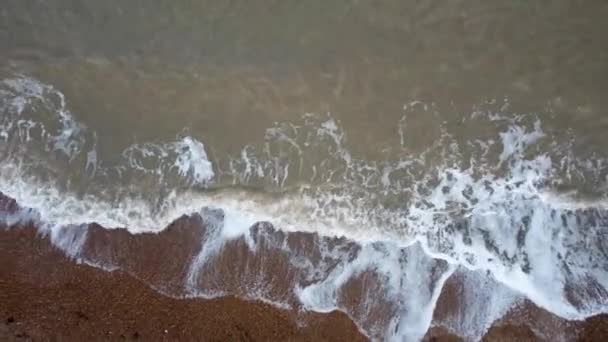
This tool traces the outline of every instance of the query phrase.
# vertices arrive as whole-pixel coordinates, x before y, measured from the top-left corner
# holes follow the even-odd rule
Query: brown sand
[[[329,314],[299,313],[282,310],[266,304],[231,298],[209,300],[193,299],[178,299],[161,295],[140,281],[120,271],[110,272],[78,263],[67,258],[49,243],[48,239],[37,234],[33,228],[0,229],[0,257],[3,261],[0,270],[0,311],[4,316],[0,329],[0,340],[121,340],[224,340],[257,341],[309,340],[362,341],[366,339],[343,313],[335,312]],[[539,341],[531,329],[524,325],[496,324],[484,337],[484,341]],[[579,341],[605,341],[608,334],[608,317],[593,317],[580,326]],[[462,341],[442,328],[432,328],[425,339],[429,341]]]
[[[365,340],[354,325],[344,314],[336,312],[328,314],[299,314],[283,310],[261,303],[229,298],[213,300],[177,299],[164,296],[153,290],[140,281],[122,272],[108,272],[85,265],[79,265],[65,257],[44,238],[38,237],[33,228],[17,228],[9,230],[0,230],[0,257],[3,265],[0,271],[0,311],[3,315],[0,339],[5,341],[26,339],[41,340],[98,340],[102,339],[185,340],[237,340],[241,341],[288,340],[345,340],[358,341]],[[299,327],[298,322],[306,324]]]
[[[210,227],[200,216],[181,217],[159,234],[132,234],[122,228],[109,230],[94,224],[90,226],[79,257],[93,261],[105,267],[114,267],[121,270],[111,272],[76,262],[52,245],[48,237],[41,236],[34,227],[0,227],[0,312],[4,315],[0,324],[0,340],[108,340],[131,339],[158,340],[240,340],[244,341],[323,340],[362,341],[366,339],[348,317],[340,312],[321,314],[301,311],[294,301],[287,300],[297,309],[285,310],[267,304],[230,297],[210,300],[177,298],[187,293],[183,280],[191,259],[200,248],[201,238]],[[255,226],[252,230],[269,229],[264,235],[255,234],[259,251],[255,256],[238,240],[226,246],[221,258],[217,259],[210,269],[220,281],[216,286],[230,293],[244,295],[247,287],[240,283],[248,277],[230,277],[242,272],[243,263],[250,269],[260,269],[258,263],[264,263],[275,294],[282,293],[289,299],[287,287],[294,275],[284,260],[286,256],[268,249],[262,237],[279,239],[314,254],[314,242],[319,236],[305,233],[286,234],[262,226]],[[608,336],[608,315],[592,317],[584,322],[568,322],[529,303],[525,305],[515,308],[493,326],[484,337],[484,341],[539,341],[537,328],[543,325],[545,340],[547,331],[554,331],[556,337],[582,341],[606,341]],[[463,284],[456,273],[445,284],[434,314],[434,325],[424,339],[428,341],[462,341],[441,326],[441,321],[463,310],[462,291]],[[361,294],[359,287],[369,287],[375,281],[374,274],[361,274],[342,295],[344,303],[356,302]],[[13,213],[20,209],[17,203],[0,193],[0,212]],[[348,250],[357,249],[354,244],[337,239],[332,243],[341,244]]]

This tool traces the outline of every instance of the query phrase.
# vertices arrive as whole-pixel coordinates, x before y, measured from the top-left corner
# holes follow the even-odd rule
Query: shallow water
[[[496,1],[368,1],[316,2],[186,1],[75,3],[60,0],[35,3],[9,0],[0,12],[0,190],[38,213],[47,230],[93,222],[109,228],[126,227],[132,232],[159,231],[180,216],[212,207],[224,210],[221,239],[241,237],[254,222],[267,221],[283,231],[313,231],[325,236],[343,235],[365,246],[356,266],[348,262],[340,276],[348,278],[371,266],[394,281],[393,273],[421,270],[417,282],[438,262],[449,263],[438,288],[457,265],[473,271],[487,270],[494,280],[560,317],[579,319],[608,310],[608,235],[607,231],[608,155],[606,151],[608,68],[607,4],[603,1],[500,2]],[[330,280],[298,290],[300,301],[315,311],[333,308],[326,291],[341,282],[329,276]],[[407,271],[393,264],[377,265],[377,252],[392,260],[400,248],[417,243]],[[398,325],[376,329],[371,336],[416,338],[421,331],[401,331]],[[411,317],[398,312],[420,304],[406,301],[394,316],[412,326]],[[390,241],[382,254],[372,246]],[[425,318],[418,329],[429,328]],[[431,293],[425,307],[432,309]],[[573,298],[571,288],[581,290]]]

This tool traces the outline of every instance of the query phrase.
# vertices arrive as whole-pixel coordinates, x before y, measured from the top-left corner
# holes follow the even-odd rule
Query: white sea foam
[[[81,152],[85,142],[85,137],[83,133],[87,128],[76,120],[68,109],[64,95],[52,86],[43,84],[33,79],[25,77],[18,77],[1,81],[0,111],[2,115],[2,125],[0,125],[0,135],[6,140],[15,133],[22,143],[26,143],[35,140],[39,140],[47,151],[53,150],[62,153],[68,158],[73,159]]]
[[[460,287],[461,292],[458,292],[459,309],[453,311],[447,310],[446,317],[436,324],[444,327],[453,333],[466,339],[467,340],[476,341],[480,340],[495,321],[501,318],[512,308],[522,302],[524,297],[519,293],[507,287],[500,283],[483,271],[470,271],[463,269],[459,269],[455,271],[454,277],[457,277]]]
[[[160,205],[153,205],[143,196],[127,196],[113,202],[92,194],[78,195],[60,190],[54,183],[31,175],[17,157],[0,162],[0,190],[26,207],[36,209],[25,216],[7,216],[2,219],[9,224],[22,219],[37,220],[58,246],[76,257],[87,233],[78,227],[94,221],[107,228],[125,227],[134,233],[160,230],[185,213],[200,213],[208,219],[215,217],[204,246],[190,267],[188,283],[194,295],[222,295],[221,289],[200,290],[197,280],[226,241],[244,237],[250,249],[257,249],[248,229],[256,222],[266,221],[285,231],[314,231],[323,236],[345,236],[362,248],[353,259],[334,248],[321,244],[320,251],[327,264],[316,264],[282,243],[274,247],[292,256],[289,262],[309,278],[293,286],[298,299],[307,308],[323,312],[338,309],[347,312],[371,337],[413,341],[422,337],[431,323],[433,309],[445,281],[460,265],[467,287],[484,287],[482,293],[464,293],[468,311],[443,323],[466,337],[477,339],[519,299],[525,297],[557,315],[570,319],[581,319],[597,313],[608,312],[608,215],[605,200],[581,201],[553,193],[547,186],[567,164],[568,172],[586,164],[591,170],[601,165],[534,149],[540,142],[554,138],[544,132],[538,117],[529,125],[522,119],[504,119],[503,114],[475,112],[469,120],[484,120],[500,128],[500,133],[490,139],[473,138],[462,144],[442,126],[442,136],[423,153],[382,161],[359,160],[348,149],[347,135],[331,115],[305,115],[303,124],[279,123],[267,131],[264,150],[246,145],[239,156],[227,157],[227,170],[209,161],[203,142],[192,136],[178,137],[174,142],[146,142],[126,147],[123,153],[125,164],[119,167],[158,176],[161,182],[172,173],[190,184],[205,187],[220,176],[231,177],[238,186],[258,181],[286,191],[276,194],[227,189],[210,192],[171,190]],[[99,170],[102,166],[95,149],[96,143],[85,139],[94,135],[69,112],[62,93],[27,77],[5,80],[0,94],[1,136],[6,143],[15,134],[26,142],[38,139],[71,158],[87,151],[85,170]],[[343,287],[366,271],[378,274],[383,284],[364,293],[359,308],[349,307],[340,297]],[[391,320],[371,321],[377,302],[394,304]],[[273,298],[261,283],[248,285],[255,297],[278,303],[282,298]],[[284,189],[291,177],[310,175],[310,184]],[[466,169],[458,162],[467,147],[475,158]],[[397,125],[401,146],[408,134],[405,118]],[[47,106],[52,118],[35,117],[35,106]],[[493,161],[489,149],[500,143],[503,149]],[[442,157],[439,164],[427,156],[434,154]],[[58,129],[50,129],[53,119]]]
[[[203,143],[190,136],[186,136],[173,142],[157,143],[148,142],[139,144],[134,144],[126,148],[122,153],[130,168],[148,174],[156,175],[162,180],[171,173],[175,173],[187,181],[192,185],[204,186],[211,182],[214,176],[213,166],[207,156]]]
[[[503,135],[504,150],[509,151],[501,161],[510,160],[512,166],[506,176],[498,177],[488,174],[477,179],[473,178],[471,170],[448,169],[440,173],[440,182],[428,196],[419,196],[410,209],[410,225],[419,227],[419,235],[423,236],[430,250],[472,270],[489,270],[497,279],[515,290],[525,294],[537,304],[563,317],[574,319],[580,319],[606,310],[605,305],[600,304],[607,300],[608,277],[605,268],[608,262],[602,248],[590,248],[590,240],[605,242],[604,231],[608,222],[608,212],[588,206],[589,212],[576,212],[547,201],[548,197],[541,195],[540,185],[551,175],[552,165],[550,157],[542,155],[530,160],[523,159],[524,145],[542,136],[536,123],[534,131],[526,133],[520,129],[510,129],[508,134]],[[589,297],[582,300],[583,304],[570,302],[567,286],[573,286],[578,289],[594,286],[601,288],[594,298]],[[519,130],[517,139],[511,135]]]
[[[211,162],[209,161],[203,144],[192,137],[186,137],[175,144],[175,148],[178,152],[178,156],[174,164],[177,168],[179,173],[182,177],[190,177],[195,184],[203,184],[211,180],[214,176]]]

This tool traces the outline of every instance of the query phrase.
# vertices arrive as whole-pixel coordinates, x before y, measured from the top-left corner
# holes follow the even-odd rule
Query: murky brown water
[[[380,170],[405,159],[426,158],[417,172],[424,175],[454,156],[448,164],[468,168],[486,152],[494,166],[501,146],[491,147],[508,125],[473,119],[476,112],[499,113],[505,121],[516,118],[525,131],[532,131],[534,120],[539,120],[547,137],[532,151],[526,151],[528,158],[547,153],[556,162],[563,159],[604,160],[608,126],[608,42],[606,18],[608,7],[605,1],[452,1],[448,3],[440,1],[274,1],[270,2],[238,1],[77,2],[55,0],[42,2],[7,1],[0,12],[0,78],[30,78],[64,95],[65,109],[86,129],[77,154],[46,159],[42,148],[40,158],[54,168],[42,172],[80,193],[97,192],[113,183],[153,189],[191,186],[193,182],[183,181],[160,167],[164,145],[151,152],[141,152],[141,145],[166,143],[188,136],[202,143],[215,172],[213,187],[237,185],[268,190],[301,184],[333,183],[363,170],[360,164],[356,171],[345,157],[364,163],[364,168]],[[560,179],[555,189],[602,197],[606,188],[606,166],[598,164],[580,172],[595,173],[594,177],[573,177],[565,166],[553,175]],[[30,109],[46,126],[57,127],[57,118],[34,106]],[[336,126],[338,135],[319,137],[319,127],[330,118]],[[442,136],[459,146],[458,157],[446,151],[450,144]],[[15,142],[5,149],[5,155],[19,155]],[[399,187],[411,187],[420,177],[399,182]],[[380,184],[383,172],[377,171],[373,182]],[[333,176],[319,178],[321,168]],[[135,172],[134,163],[148,171]],[[250,166],[248,159],[257,160],[257,167]],[[85,150],[95,151],[94,160]]]
[[[296,122],[303,113],[331,113],[348,133],[351,151],[368,158],[396,143],[395,125],[403,115],[403,104],[415,100],[438,104],[441,118],[456,121],[487,100],[509,98],[511,112],[534,112],[545,116],[549,106],[557,117],[550,122],[558,130],[572,129],[586,149],[603,149],[603,133],[608,127],[607,103],[604,94],[608,86],[608,40],[605,21],[608,9],[604,1],[549,1],[540,3],[489,1],[420,2],[384,1],[306,2],[221,2],[205,1],[148,3],[84,2],[51,1],[35,4],[10,0],[0,13],[3,75],[27,74],[56,87],[65,94],[71,111],[84,123],[98,131],[100,157],[111,159],[132,142],[173,138],[186,127],[190,133],[221,152],[236,152],[246,145],[259,142],[273,122]],[[435,137],[416,131],[405,141],[410,149],[427,146]],[[420,114],[413,123],[425,132],[438,124]]]
[[[107,157],[131,142],[173,136],[186,126],[209,145],[240,147],[261,137],[273,121],[293,121],[305,112],[329,112],[342,123],[351,138],[352,148],[363,153],[373,153],[393,143],[395,124],[403,114],[402,105],[414,99],[441,104],[443,117],[459,116],[471,111],[473,106],[489,99],[510,97],[513,111],[540,112],[551,103],[560,115],[560,129],[573,128],[592,144],[601,144],[602,133],[608,126],[606,91],[608,85],[608,42],[606,18],[608,6],[604,1],[508,1],[360,1],[275,1],[259,3],[252,1],[165,1],[151,2],[89,1],[77,3],[59,0],[42,2],[7,1],[0,13],[0,47],[4,75],[23,72],[55,86],[65,94],[71,110],[85,123],[98,131],[102,150],[108,145]],[[424,137],[412,137],[408,143],[415,145]]]
[[[428,249],[458,264],[490,270],[500,281],[548,306],[502,272],[517,264],[528,271],[533,288],[571,281],[572,274],[592,274],[598,286],[606,288],[605,228],[593,214],[568,211],[582,208],[605,209],[608,189],[608,1],[541,1],[355,1],[29,1],[5,0],[0,9],[0,176],[0,189],[26,206],[40,209],[43,218],[66,225],[94,221],[107,226],[125,226],[133,231],[162,228],[179,214],[211,205],[247,213],[243,222],[269,220],[280,228],[314,230],[328,235],[343,234],[355,239],[426,239]],[[475,246],[464,252],[455,242],[460,238],[453,228],[468,220],[464,243]],[[562,297],[548,295],[552,313],[563,314]],[[546,259],[533,259],[538,246],[547,246]],[[564,277],[548,280],[539,270],[548,269]],[[577,314],[588,315],[591,309],[576,307]]]

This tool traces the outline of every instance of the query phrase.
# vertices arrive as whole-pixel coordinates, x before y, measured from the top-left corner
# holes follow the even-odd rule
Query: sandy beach
[[[70,258],[52,244],[48,236],[41,235],[34,226],[20,223],[0,229],[0,250],[3,266],[0,270],[0,309],[4,315],[0,336],[6,341],[17,340],[183,340],[294,341],[359,341],[367,340],[346,314],[337,311],[326,314],[308,312],[300,308],[282,309],[266,303],[230,297],[212,299],[186,298],[179,281],[184,275],[183,265],[195,253],[197,242],[193,237],[202,226],[193,218],[181,218],[161,233],[133,235],[122,229],[105,229],[93,224],[88,229],[87,241],[79,258]],[[496,322],[483,338],[484,341],[538,341],[544,339],[535,333],[540,323],[557,328],[556,334],[580,341],[602,341],[608,333],[608,316],[593,317],[584,322],[566,322],[528,303]],[[434,325],[424,338],[429,341],[457,341],[462,340],[439,325],[455,311],[462,310],[458,276],[454,276],[444,288],[434,314]],[[16,202],[4,196],[0,204],[4,214],[20,210]],[[85,256],[102,262],[94,267],[83,263]],[[356,286],[352,286],[351,300],[356,301],[358,295]],[[103,265],[121,265],[112,271],[99,268]],[[227,264],[223,272],[231,272]]]

